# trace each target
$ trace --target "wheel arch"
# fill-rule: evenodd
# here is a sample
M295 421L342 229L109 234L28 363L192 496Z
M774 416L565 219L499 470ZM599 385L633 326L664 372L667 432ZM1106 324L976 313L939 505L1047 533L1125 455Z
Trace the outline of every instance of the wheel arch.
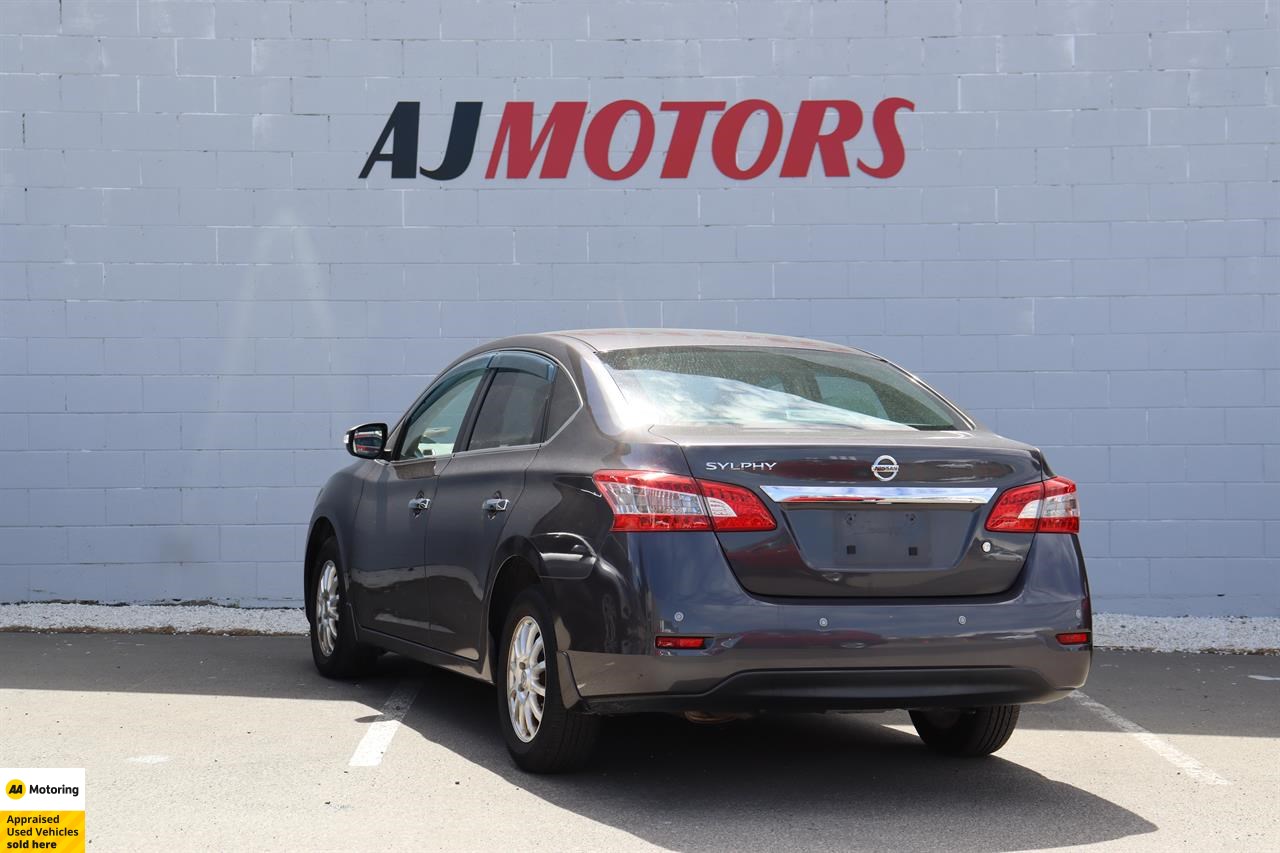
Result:
M546 581L545 567L541 555L531 541L522 536L515 536L508 539L495 553L494 565L485 598L484 643L485 652L483 670L491 674L497 641L501 633L506 615L513 601L520 592L531 586L539 586L554 611L555 604L551 586Z
M556 657L554 663L557 668L562 702L566 708L576 708L582 701L567 658L563 650L568 648L569 634L556 601L555 583L546 573L546 568L539 552L529 540L511 540L500 552L495 562L498 567L493 576L486 599L485 616L484 654L480 671L481 677L494 683L499 684L500 640L507 614L518 596L526 590L536 586L550 608L552 621L551 631L555 637L555 648L562 650Z
M316 569L315 562L316 555L324 542L331 537L337 541L340 558L343 554L342 544L337 534L336 527L327 516L321 515L313 520L307 541L304 560L304 577L303 598L306 614L309 620L314 614L314 603L311 599L310 593Z
M486 633L490 642L495 642L503 627L503 622L512 603L521 591L531 586L543 586L543 580L533 561L523 554L513 554L506 557L496 571L489 591L485 623Z

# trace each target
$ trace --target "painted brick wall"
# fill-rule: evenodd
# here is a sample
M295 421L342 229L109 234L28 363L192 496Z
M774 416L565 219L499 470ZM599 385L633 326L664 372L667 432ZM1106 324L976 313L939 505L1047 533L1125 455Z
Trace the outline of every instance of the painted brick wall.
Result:
M256 604L297 601L305 522L318 484L343 461L337 438L351 422L394 417L443 362L480 340L523 330L606 325L721 327L817 336L877 350L920 372L1000 432L1042 445L1060 471L1080 481L1087 520L1083 537L1100 609L1164 613L1280 613L1280 1L980 0L629 2L1 0L0 30L0 600L214 600ZM557 100L770 99L789 111L804 97L856 99L866 110L888 95L916 102L899 120L908 149L905 168L894 179L842 178L727 180L700 150L689 181L660 181L656 155L637 177L616 185L590 175L578 155L565 181L482 179L502 103ZM396 101L422 102L422 164L439 163L454 101L485 102L476 163L456 182L392 181L383 163L366 182L355 177ZM876 161L874 137L865 131L848 148ZM670 116L658 118L658 151L670 134Z

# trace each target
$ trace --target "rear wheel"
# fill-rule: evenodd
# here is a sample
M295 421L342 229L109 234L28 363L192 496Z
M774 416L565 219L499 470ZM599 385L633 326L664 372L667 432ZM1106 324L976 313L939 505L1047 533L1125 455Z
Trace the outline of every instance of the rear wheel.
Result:
M557 669L555 665L557 650L550 609L543 595L535 586L519 593L509 610L499 642L501 656L495 675L499 722L509 751L518 766L527 771L538 773L555 773L578 769L589 759L598 735L600 719L579 710L567 709L562 702Z
M941 753L960 756L984 756L999 750L1008 740L1015 728L1020 714L1020 705L1005 705L970 709L911 710L912 721L920 737L929 748Z
M313 659L320 674L330 678L352 678L367 673L378 654L378 649L357 642L349 610L346 606L346 595L339 553L336 540L330 536L319 548L315 560L309 594L311 605L310 635Z

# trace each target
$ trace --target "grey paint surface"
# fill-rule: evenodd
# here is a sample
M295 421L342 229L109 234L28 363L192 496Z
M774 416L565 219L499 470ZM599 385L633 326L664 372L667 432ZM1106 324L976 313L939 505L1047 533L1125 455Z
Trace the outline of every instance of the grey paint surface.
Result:
M83 766L87 769L88 825L93 846L105 849L506 849L513 826L530 835L530 848L562 850L1041 850L1097 845L1117 850L1274 850L1280 841L1274 798L1280 730L1273 711L1280 682L1252 680L1249 675L1280 677L1280 657L1099 653L1088 694L1232 782L1223 787L1201 784L1073 700L1025 708L1018 731L997 757L978 762L943 760L924 750L903 714L785 716L743 726L706 727L658 716L619 721L607 730L598 763L582 775L534 778L513 769L498 737L490 687L393 657L383 659L378 676L353 685L324 681L313 673L305 638L0 634L0 710L7 722L6 761L27 766ZM422 686L379 768L348 767L352 752L396 685L405 681ZM168 759L155 765L129 761L147 755ZM138 802L153 806L143 820Z
M502 620L511 604L505 581L528 569L555 615L557 663L565 704L605 714L634 711L827 710L1005 705L1058 700L1086 682L1091 646L1060 643L1054 635L1093 628L1085 569L1076 533L988 531L996 494L1051 474L1036 450L971 426L972 419L923 388L905 398L947 413L947 430L811 429L715 424L612 427L630 418L623 396L602 361L604 350L666 348L675 336L690 351L723 344L724 334L661 330L576 330L495 340L461 356L420 398L425 404L481 364L488 367L445 454L426 459L404 458L413 415L392 427L384 450L339 471L326 483L313 511L302 583L311 617L325 541L332 539L343 589L342 618L353 620L354 640L489 681L501 672ZM593 475L607 468L703 476L753 493L771 519L767 529L620 531ZM833 477L858 486L882 487L871 461L893 452L897 486L990 487L974 506L918 507L906 515L933 534L922 555L887 530L898 510L865 507L873 532L851 533L851 510L827 504L787 505L762 496L770 484L807 485ZM516 363L557 385L567 378L584 404L540 443L475 449L473 429L489 406L494 369ZM789 363L798 352L846 349L827 343L736 333L737 357L756 366L730 376L754 383L776 374L787 392L804 395L804 376L823 377L822 364ZM847 349L828 375L863 377L878 389L875 358ZM677 653L654 652L662 633L706 635L706 648ZM729 470L706 459L765 459L768 471ZM860 563L848 559L852 543L894 554ZM409 509L407 496L433 491L429 510ZM481 508L492 495L511 504L500 517ZM331 661L315 646L317 669L332 676ZM699 372L714 377L726 366L717 362Z
M1161 613L1280 613L1280 190L1280 109L1276 79L1280 18L1276 0L1108 2L602 2L118 2L15 0L0 15L0 525L0 600L294 602L306 518L318 484L342 462L336 440L351 423L396 417L432 373L477 341L519 331L594 325L697 326L815 335L881 352L918 372L1002 434L1037 444L1082 487L1086 548L1100 609ZM848 178L726 180L700 151L689 181L660 181L655 162L619 185L593 178L578 158L566 181L483 181L484 151L466 175L447 185L355 177L396 99L423 101L423 162L437 162L453 102L483 99L482 148L505 100L638 100L772 98L787 114L801 98L854 98L866 108L886 95L913 99L917 111L900 114L907 165L894 179ZM850 153L876 153L865 133Z

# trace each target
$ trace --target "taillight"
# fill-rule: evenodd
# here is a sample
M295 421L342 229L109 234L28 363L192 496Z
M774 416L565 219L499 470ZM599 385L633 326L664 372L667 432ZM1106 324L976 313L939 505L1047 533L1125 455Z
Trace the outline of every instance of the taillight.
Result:
M986 522L986 530L994 532L1009 532L1078 533L1080 516L1075 483L1063 477L1056 477L1045 481L1009 489L999 496Z
M747 488L728 484L699 480L698 485L704 498L715 530L724 532L741 531L771 530L776 527L776 523L769 511L755 494Z
M772 530L776 525L774 519L756 495L748 489L727 484L696 480L690 477L651 471L606 470L597 472L592 478L614 514L613 531L717 530L724 531Z
M1043 482L1009 489L1001 494L989 515L986 524L986 529L995 532L1029 532L1033 533L1037 530L1040 503L1044 493Z
M1039 514L1040 518L1038 532L1078 533L1080 521L1079 505L1074 482L1062 477L1056 477L1044 482L1045 491Z
M711 530L711 522L696 483L692 478L665 473L646 471L597 471L593 478L614 514L613 531Z

